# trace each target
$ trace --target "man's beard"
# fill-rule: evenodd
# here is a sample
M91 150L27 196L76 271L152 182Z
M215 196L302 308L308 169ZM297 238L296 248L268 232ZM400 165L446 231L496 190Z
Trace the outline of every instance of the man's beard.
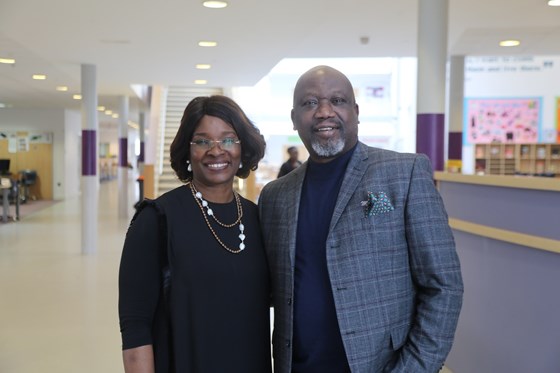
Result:
M338 137L334 139L330 139L325 143L317 141L312 141L311 146L316 153L319 157L331 158L341 153L344 148L345 142L343 137ZM343 133L340 134L343 135Z

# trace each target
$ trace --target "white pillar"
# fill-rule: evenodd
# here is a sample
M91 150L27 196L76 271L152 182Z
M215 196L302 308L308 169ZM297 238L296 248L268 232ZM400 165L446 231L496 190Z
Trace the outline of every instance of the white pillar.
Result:
M465 57L463 56L454 55L449 57L449 73L448 96L448 109L447 107L448 125L449 131L456 132L461 132L463 128L463 115L464 93L464 77Z
M418 39L418 66L417 70L418 78L417 113L443 113L445 109L445 98L447 50L448 16L448 0L419 0Z
M89 254L97 252L98 212L98 203L99 181L97 173L98 161L97 153L98 145L97 87L96 72L96 65L84 64L81 67L82 123L82 168L81 203L82 209L81 213L82 219L81 234L82 254Z
M444 166L445 136L445 124L444 119L445 103L447 45L448 21L448 0L420 0L418 12L418 73L417 96L417 152L427 154L431 160L435 170L443 170Z
M447 92L447 103L446 118L448 138L448 149L447 153L450 159L462 159L462 145L463 123L464 86L464 77L465 57L456 55L449 58L449 74Z
M128 131L129 109L129 98L126 96L120 96L119 119L119 156L118 179L119 194L118 197L118 213L119 218L128 219L129 217L129 213L133 206L130 206L128 198Z

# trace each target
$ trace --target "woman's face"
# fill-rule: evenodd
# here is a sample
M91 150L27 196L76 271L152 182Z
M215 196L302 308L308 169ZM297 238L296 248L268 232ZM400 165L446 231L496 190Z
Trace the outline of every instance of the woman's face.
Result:
M235 131L231 125L219 118L206 115L200 120L191 140L190 153L190 159L194 181L208 187L213 187L221 185L232 185L233 179L239 168L241 160L241 144L237 143L239 139Z

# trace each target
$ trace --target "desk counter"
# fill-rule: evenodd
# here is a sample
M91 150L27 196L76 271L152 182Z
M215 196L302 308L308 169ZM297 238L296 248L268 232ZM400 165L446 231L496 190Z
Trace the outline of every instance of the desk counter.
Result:
M465 288L463 306L454 344L446 363L454 372L559 372L560 360L557 347L560 330L558 285L560 280L560 179L529 177L461 175L436 172L435 177L449 216L449 221L453 231L460 260Z
M560 253L560 178L549 178L518 176L505 176L491 175L485 176L456 174L441 172L436 172L435 177L450 217L450 224L453 229L529 247Z

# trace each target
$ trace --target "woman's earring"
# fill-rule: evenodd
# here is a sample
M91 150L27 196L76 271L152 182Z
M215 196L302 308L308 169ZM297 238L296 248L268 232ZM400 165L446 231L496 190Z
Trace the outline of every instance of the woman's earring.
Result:
M240 162L239 166L240 170L243 166L242 162Z
M188 165L187 170L190 172L192 172L192 168L189 160L186 161L186 162Z

